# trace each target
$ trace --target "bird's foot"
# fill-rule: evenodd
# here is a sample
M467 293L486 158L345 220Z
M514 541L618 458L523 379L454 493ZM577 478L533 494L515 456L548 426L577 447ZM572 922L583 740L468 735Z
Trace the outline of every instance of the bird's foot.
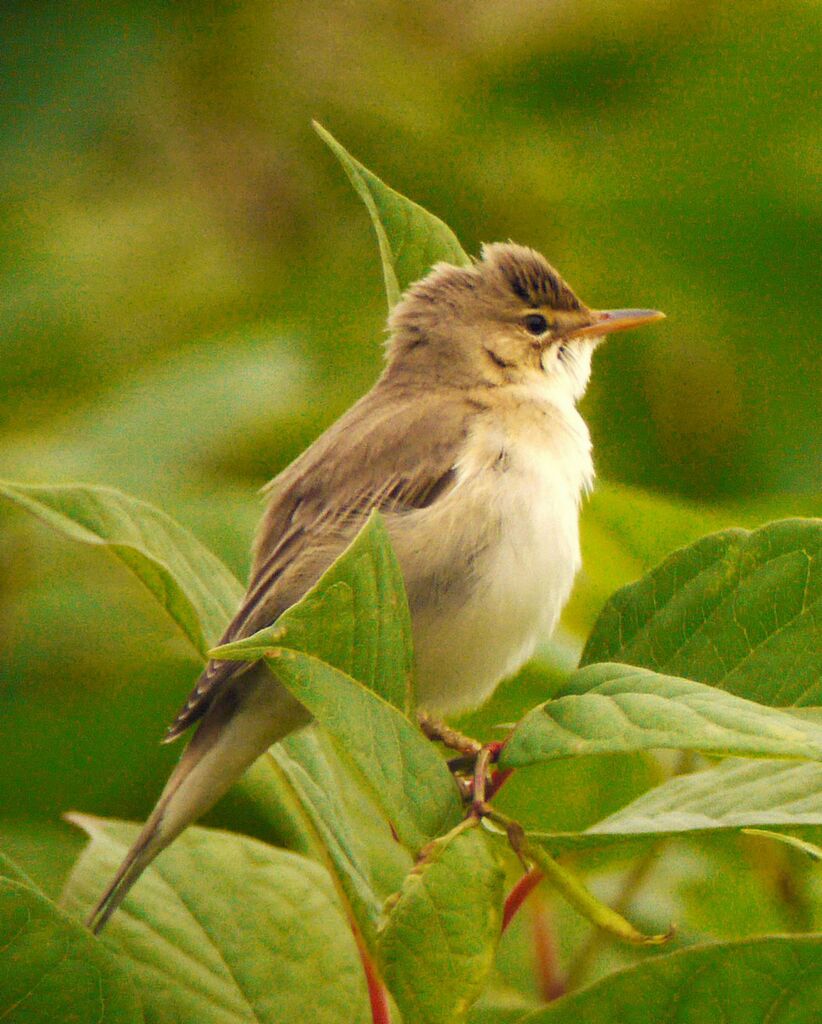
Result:
M458 752L459 756L449 760L448 765L455 779L464 802L470 806L470 814L476 817L487 816L490 809L487 801L491 799L510 775L511 769L496 770L495 766L504 745L503 741L495 741L484 745L477 740L467 736L424 711L418 711L418 722L422 731L427 738Z
M483 748L480 742L459 732L440 720L430 716L427 712L420 710L417 716L418 722L423 733L430 740L440 742L447 747L458 752L473 761L479 754Z

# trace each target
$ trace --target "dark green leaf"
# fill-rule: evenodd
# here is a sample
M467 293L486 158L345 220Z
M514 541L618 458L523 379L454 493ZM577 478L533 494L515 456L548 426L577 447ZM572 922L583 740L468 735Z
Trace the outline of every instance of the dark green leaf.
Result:
M745 1024L814 1024L822 1018L822 936L799 936L795 937L772 937L693 948L655 958L632 968L618 972L539 1011L522 1018L521 1024L646 1024L653 1022Z
M444 261L458 265L466 265L470 262L453 232L440 220L417 204L387 186L370 171L352 157L327 130L315 122L315 129L341 163L353 186L369 212L378 240L389 308L393 307L408 286L425 275L435 262Z
M144 1019L133 983L115 957L81 925L71 919L42 895L18 881L0 877L0 1018L6 1024L138 1024Z
M655 673L624 665L594 664L571 675L562 695L530 711L514 730L503 751L500 764L513 768L561 757L652 749L682 749L716 754L822 760L822 726L690 680Z
M143 583L202 656L224 629L242 595L242 587L225 566L187 531L164 513L148 504L110 488L78 485L40 486L1 482L0 493L72 540L105 547Z
M794 520L775 522L755 531L731 530L708 536L672 555L644 579L616 593L606 605L589 638L580 664L618 660L672 675L685 676L773 706L822 704L822 520Z
M422 859L406 879L395 901L389 905L388 915L380 936L379 955L383 976L402 1013L405 1024L452 1024L464 1020L467 1010L481 990L491 968L501 926L503 873L489 837L476 827L463 825L431 844Z
M444 761L417 727L396 708L362 684L320 660L297 651L275 650L268 653L267 662L277 676L324 727L339 740L347 758L356 766L402 842L415 852L427 842L452 827L461 817L461 804L455 783Z

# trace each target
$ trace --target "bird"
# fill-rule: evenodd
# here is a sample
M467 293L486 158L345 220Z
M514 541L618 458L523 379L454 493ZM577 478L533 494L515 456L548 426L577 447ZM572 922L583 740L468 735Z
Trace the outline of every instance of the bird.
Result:
M665 314L649 309L594 310L585 305L546 259L532 248L508 242L483 245L480 256L463 267L440 262L407 289L389 316L385 366L375 385L267 487L268 504L255 540L248 592L220 642L236 641L270 625L315 584L377 508L381 513L403 575L411 615L417 700L424 711L441 716L479 706L502 679L514 674L555 626L581 563L578 522L581 500L594 483L591 437L577 406L588 385L593 352L606 335L661 319ZM86 923L98 933L150 862L190 824L206 812L265 749L310 721L309 714L263 662L210 661L168 732L167 743L197 727L144 827Z

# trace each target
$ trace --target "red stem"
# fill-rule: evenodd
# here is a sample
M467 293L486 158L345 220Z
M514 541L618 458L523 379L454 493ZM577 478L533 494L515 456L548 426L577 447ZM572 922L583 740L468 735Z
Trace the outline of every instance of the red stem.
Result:
M542 872L533 867L527 874L523 875L510 892L505 902L503 914L502 930L503 934L515 915L529 895L538 885L544 877Z
M497 793L514 771L514 769L511 768L495 771L489 780L486 789L486 799L489 800Z
M364 970L370 1003L373 1024L391 1024L390 1013L386 990L381 980L358 926L352 921L352 929Z
M551 920L548 909L542 899L537 899L533 906L533 934L535 961L535 967L540 994L546 1002L550 1002L565 994L566 986L559 969L558 954Z

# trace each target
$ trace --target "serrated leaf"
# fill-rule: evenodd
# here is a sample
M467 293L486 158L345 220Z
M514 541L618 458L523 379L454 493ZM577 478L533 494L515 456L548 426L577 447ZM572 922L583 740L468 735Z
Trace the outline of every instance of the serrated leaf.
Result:
M242 587L223 563L169 516L147 503L106 487L75 485L45 486L0 482L0 493L70 539L106 548L139 579L188 639L199 654L205 656L209 647L221 634L242 597Z
M383 976L402 1013L405 1024L456 1024L464 1019L471 1004L479 994L491 968L501 928L503 873L490 840L479 828L463 825L431 844L420 863L410 872L390 909L380 936L378 952Z
M310 860L241 836L192 827L152 864L107 927L103 941L119 949L132 968L149 1021L196 1021L200 1024L279 1024L283 1021L303 1020L318 1024L337 1024L341 1020L362 1024L371 1021L362 967L350 929L325 870ZM82 822L92 839L69 880L63 899L69 907L85 913L139 832L137 825L83 818Z
M819 830L822 826L822 765L811 762L730 759L710 768L668 780L582 832L529 833L529 838L552 850L591 848L642 838L658 838L689 833L719 833L759 827L771 830Z
M694 679L773 706L821 704L822 696L822 519L775 521L755 531L729 530L708 536L672 555L645 578L615 593L603 610L582 653L581 665L615 660Z
M513 731L502 752L500 764L505 767L516 767L563 757L654 749L681 749L713 754L822 760L822 727L812 722L693 681L617 664L594 664L571 675L561 697L542 704L527 714Z
M312 655L362 683L407 714L413 708L411 623L402 574L381 516L375 510L353 541L301 600L290 608L273 624L244 639L220 647L211 653L223 659L254 660L262 658L273 649L293 650Z
M389 310L396 304L402 293L410 284L424 276L436 262L443 261L458 265L468 265L470 261L453 232L446 224L419 205L389 187L348 153L344 148L323 126L314 121L314 128L338 159L357 193L369 212L377 237L382 263Z
M651 1021L682 1022L722 1022L726 1024L814 1024L822 1018L822 936L773 937L699 947L653 958L637 966L617 972L534 1013L521 1018L521 1024L647 1024Z
M133 983L115 956L78 923L70 918L42 895L19 881L0 877L0 1018L6 1024L102 1024L140 1024L144 1019Z
M400 841L413 852L454 825L461 817L461 805L456 785L444 761L417 727L396 708L362 684L322 661L297 651L274 649L266 659L278 678L327 730L339 740L346 757L359 771L364 781L387 816Z

